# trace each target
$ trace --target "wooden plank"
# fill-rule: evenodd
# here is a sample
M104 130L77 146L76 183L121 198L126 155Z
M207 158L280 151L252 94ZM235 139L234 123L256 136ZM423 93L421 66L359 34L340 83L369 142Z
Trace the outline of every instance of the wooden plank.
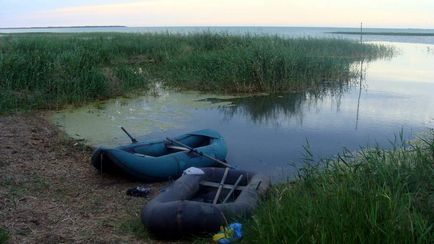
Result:
M214 187L218 188L220 185L219 183L208 181L201 181L200 184L201 185L209 187ZM233 188L233 185L228 184L224 184L223 187L225 189L229 189L229 190ZM244 186L238 186L237 185L236 190L241 190L241 191L247 188Z
M217 204L219 198L221 193L222 188L226 180L229 170L229 168L226 168L224 172L223 176L219 185L217 192L213 201L213 204Z

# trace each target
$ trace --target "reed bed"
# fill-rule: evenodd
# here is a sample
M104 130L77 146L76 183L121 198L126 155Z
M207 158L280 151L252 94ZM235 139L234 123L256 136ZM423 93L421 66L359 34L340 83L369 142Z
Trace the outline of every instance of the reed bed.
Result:
M361 44L353 41L337 39L312 39L308 38L286 39L275 36L233 36L225 34L204 33L183 35L177 34L88 33L58 34L40 33L38 34L13 34L0 36L0 112L33 109L56 109L68 104L80 104L95 100L108 98L145 90L156 82L161 82L170 87L227 93L242 92L280 92L288 90L297 90L315 87L325 80L336 82L348 81L354 74L351 64L362 59L372 59L389 55L393 51L385 46L370 44Z
M1 227L0 228L0 243L7 243L7 242L9 238L8 232Z
M252 219L245 225L247 229L245 235L246 243L434 243L434 132L429 139L422 139L417 143L408 145L404 144L389 151L378 148L362 151L356 155L347 152L328 162L324 165L307 167L301 171L300 178L296 183L275 186L271 193L270 199L262 203Z

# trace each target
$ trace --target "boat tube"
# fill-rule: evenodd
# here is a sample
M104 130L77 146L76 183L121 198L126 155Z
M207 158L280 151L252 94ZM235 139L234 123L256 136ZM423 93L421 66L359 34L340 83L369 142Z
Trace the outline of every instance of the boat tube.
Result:
M250 216L256 207L261 196L264 196L270 185L270 179L262 175L240 170L229 170L223 184L220 183L225 174L225 168L206 168L196 169L194 173L188 172L196 168L190 168L177 180L163 192L143 207L141 213L141 220L149 232L157 237L168 238L176 238L182 236L218 232L221 226L225 226L232 221L240 220L242 218ZM213 204L213 200L220 188L222 189L217 204ZM235 190L232 190L237 181L239 183Z
M142 181L158 181L178 178L184 170L190 167L206 167L218 165L214 160L199 155L185 148L175 145L164 140L152 142L138 142L127 145L114 148L99 148L94 151L91 160L92 165L97 169L103 172L114 173L125 173L131 178ZM225 160L227 153L226 145L223 138L218 132L207 129L188 133L174 138L174 140L193 148L198 152L220 160Z

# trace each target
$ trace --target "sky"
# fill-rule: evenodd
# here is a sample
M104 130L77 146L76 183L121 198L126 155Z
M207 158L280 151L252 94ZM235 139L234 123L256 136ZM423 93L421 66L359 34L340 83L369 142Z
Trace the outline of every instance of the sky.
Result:
M291 0L140 0L126 0L122 1L110 0L0 0L0 27L62 26L95 25L157 26L309 26L332 27L358 27L362 21L365 27L412 28L434 28L434 0Z

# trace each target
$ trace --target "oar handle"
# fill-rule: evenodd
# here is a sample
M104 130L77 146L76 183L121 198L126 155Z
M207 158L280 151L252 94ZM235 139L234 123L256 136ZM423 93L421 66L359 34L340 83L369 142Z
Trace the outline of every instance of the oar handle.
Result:
M125 128L121 126L122 127L120 127L127 136L131 139L132 143L137 143L137 141Z

